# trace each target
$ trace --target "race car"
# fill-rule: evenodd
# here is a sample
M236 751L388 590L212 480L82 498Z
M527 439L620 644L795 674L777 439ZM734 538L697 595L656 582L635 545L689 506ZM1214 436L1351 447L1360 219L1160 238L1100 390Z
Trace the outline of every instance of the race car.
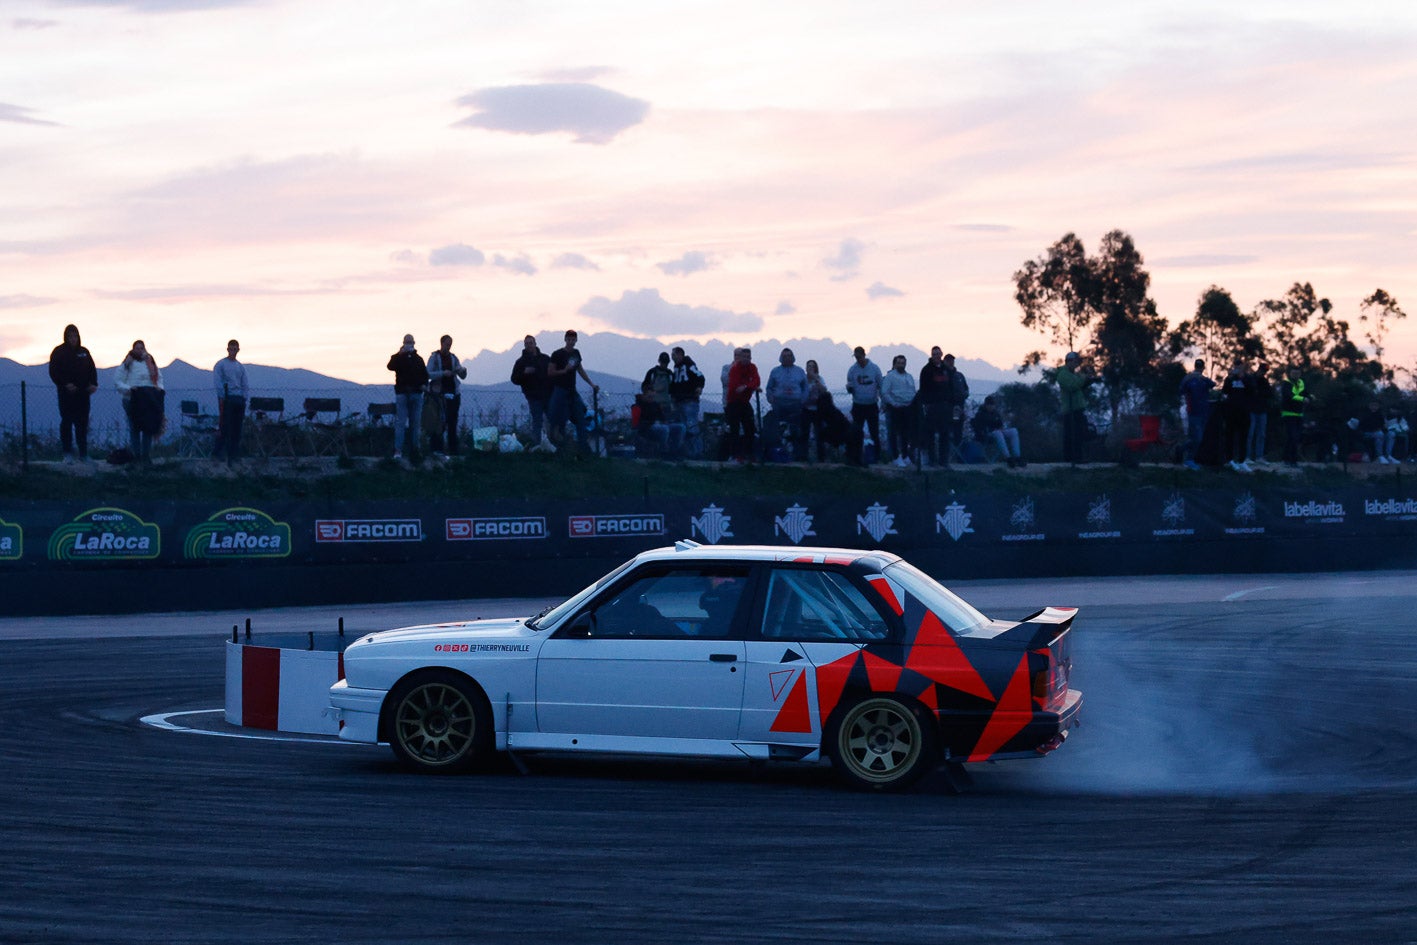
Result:
M902 789L938 766L1041 756L1059 747L1077 721L1082 693L1070 687L1072 608L1046 608L1019 622L993 621L899 556L881 551L763 546L705 546L683 541L638 555L569 599L531 618L474 620L373 633L354 641L344 653L344 677L329 693L343 740L388 745L405 766L426 773L462 772L482 766L497 753L601 753L830 764L849 785L867 789Z

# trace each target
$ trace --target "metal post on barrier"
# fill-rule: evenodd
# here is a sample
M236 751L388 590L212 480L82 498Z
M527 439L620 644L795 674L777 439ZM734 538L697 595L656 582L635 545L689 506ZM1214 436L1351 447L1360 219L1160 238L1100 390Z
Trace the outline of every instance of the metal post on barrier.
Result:
M307 650L312 651L315 649L314 636L313 630L307 633Z
M234 624L232 630L232 644L239 644L238 626Z
M246 642L250 644L251 638L251 621L249 617L245 621L245 634Z
M28 472L28 443L27 420L27 384L23 379L20 383L21 429L22 459L22 470Z
M343 639L344 636L344 618L341 616L338 620L338 636Z

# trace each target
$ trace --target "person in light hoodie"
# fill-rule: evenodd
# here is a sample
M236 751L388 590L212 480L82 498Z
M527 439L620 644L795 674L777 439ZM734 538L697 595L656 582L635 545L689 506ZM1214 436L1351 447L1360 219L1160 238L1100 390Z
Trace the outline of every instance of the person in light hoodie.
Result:
M907 359L903 354L893 357L892 369L883 376L881 382L881 399L885 407L888 436L893 456L893 465L903 468L911 466L910 453L912 444L916 393L915 378L906 371Z
M153 440L161 436L164 417L165 392L159 367L142 340L136 340L116 371L114 385L122 396L129 423L131 452L135 460L149 462Z

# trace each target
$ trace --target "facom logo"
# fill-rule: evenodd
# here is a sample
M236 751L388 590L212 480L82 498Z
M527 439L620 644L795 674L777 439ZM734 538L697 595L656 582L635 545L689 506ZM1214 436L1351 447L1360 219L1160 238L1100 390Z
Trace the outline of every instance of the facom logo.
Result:
M617 537L660 535L665 533L664 518L663 514L631 514L629 515L610 515L600 516L592 515L570 516L568 520L568 533L570 538Z
M288 557L291 551L291 530L288 523L278 522L266 513L253 508L237 507L220 511L188 532L184 545L184 556L189 559L234 558L263 558Z
M51 560L140 560L158 558L161 549L160 530L156 524L145 522L131 512L115 508L99 508L87 511L54 531L49 539L48 556Z
M545 517L504 517L500 518L450 518L445 520L445 541L463 541L513 539L544 539L548 534Z
M417 542L423 540L421 519L384 520L316 520L315 525L317 543L339 542L346 543Z

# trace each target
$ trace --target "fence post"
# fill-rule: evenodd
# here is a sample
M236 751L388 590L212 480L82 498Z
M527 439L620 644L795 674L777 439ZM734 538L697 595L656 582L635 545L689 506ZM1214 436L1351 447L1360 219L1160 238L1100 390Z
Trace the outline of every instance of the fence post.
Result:
M20 386L21 426L22 458L22 470L28 472L28 443L27 420L27 387L26 382L22 380Z

